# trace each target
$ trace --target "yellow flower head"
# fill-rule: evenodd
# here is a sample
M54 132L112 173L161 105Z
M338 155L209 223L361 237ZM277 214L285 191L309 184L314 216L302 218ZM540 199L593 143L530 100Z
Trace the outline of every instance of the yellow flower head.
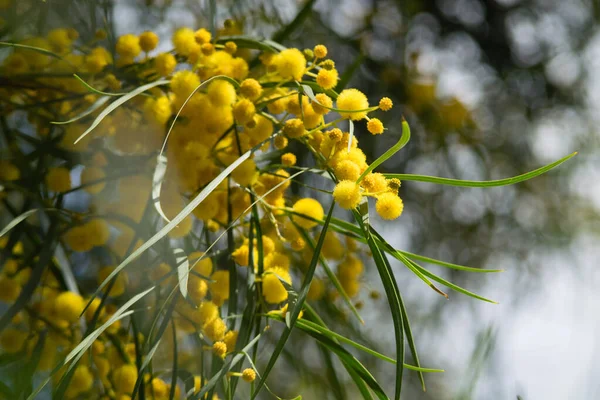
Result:
M331 98L327 95L323 93L320 93L315 96L317 102L312 102L311 104L315 113L323 115L327 114L333 106L333 102Z
M267 303L272 304L277 304L285 301L288 297L288 293L284 286L280 281L279 277L289 284L291 284L291 277L288 271L282 268L276 267L266 272L263 276L263 295Z
M389 192L382 194L378 196L376 206L376 210L380 217L386 220L392 220L398 218L402 214L403 208L403 202L396 194Z
M373 118L368 121L367 126L368 131L373 135L382 134L384 130L384 126L380 120L376 118Z
M200 79L194 72L187 70L183 70L175 73L171 79L170 83L170 87L173 92L182 102L186 100L189 95L200 85Z
M197 30L194 34L195 40L197 43L201 45L210 42L212 38L211 32L205 29L206 28L202 28Z
M365 176L361 182L361 186L370 193L378 193L386 191L387 187L387 181L384 176L380 173L370 173Z
M138 376L138 371L136 366L132 364L125 364L118 368L113 371L112 375L112 379L114 383L114 388L118 394L131 394L135 386Z
M273 64L275 65L280 76L285 79L301 80L304 74L306 65L306 60L301 51L295 48L283 50L283 51L274 57Z
M242 379L247 382L249 382L249 383L254 381L256 377L256 372L253 370L255 369L247 368L242 371Z
M124 58L131 59L136 57L140 54L142 50L140 46L140 40L138 36L131 34L127 34L118 38L115 49L118 55Z
M227 328L225 322L221 318L217 317L205 325L203 328L205 334L210 340L214 342L221 341L224 339L225 333Z
M323 45L319 44L320 45L316 45L313 50L315 57L321 59L321 58L325 58L327 55L327 47Z
M211 277L212 282L210 283L209 287L212 297L222 301L229 299L229 271L225 270L218 270L213 273Z
M188 28L180 28L174 32L172 39L173 44L177 53L187 57L191 55L191 54L200 50L200 45L196 41L194 31Z
M248 98L249 100L254 101L262 94L262 87L257 80L250 78L246 78L240 85L240 94L244 97Z
M254 160L248 159L243 162L231 173L231 177L240 185L245 187L250 185L254 183L258 177L258 174Z
M293 205L293 209L295 213L309 217L316 220L322 220L324 215L324 211L321 205L317 200L310 198L304 198L299 200ZM296 215L294 215L293 220L300 226L306 229L310 229L318 225L318 222Z
M215 355L221 358L225 358L227 351L227 344L222 341L218 341L213 344L212 350Z
M343 180L356 181L360 175L361 171L360 167L356 163L351 160L344 160L338 163L337 163L334 169L334 173L339 180Z
M338 71L335 69L328 70L326 69L321 69L317 75L316 81L319 86L326 90L332 89L337 85L338 75ZM342 107L337 106L340 108Z
M283 129L283 133L290 138L299 138L305 134L306 132L304 125L301 119L295 118L294 119L290 119L285 122Z
M235 120L240 124L246 124L253 120L254 116L255 116L256 110L255 106L250 100L246 99L240 99L234 106L232 111Z
M353 209L357 207L361 200L362 196L359 185L352 181L347 180L343 180L337 184L333 192L334 199L342 208L347 209Z
M54 314L60 319L72 323L77 321L84 308L85 304L84 300L79 294L69 291L65 291L58 295L54 300Z
M159 37L153 32L151 31L147 31L140 34L139 39L139 43L142 50L147 53L153 50L157 47L159 41Z
M276 136L273 143L275 148L279 150L284 149L288 144L288 140L285 136L281 135L277 135L279 136Z
M368 108L369 104L366 96L360 91L356 89L344 89L337 98L337 108L350 111L357 110L364 110ZM354 120L359 120L365 118L367 114L367 111L357 111L355 112L340 112L340 115L344 118Z
M380 101L379 104L379 108L383 111L388 111L393 107L393 103L391 99L387 97L383 97Z
M221 107L224 106L229 106L235 102L236 98L236 93L235 89L232 84L224 80L219 79L212 82L208 85L207 94L209 99L213 105Z
M164 76L168 76L174 71L177 64L175 57L169 53L162 53L155 57L155 68L159 75Z
M292 153L286 153L281 156L281 161L283 165L288 166L293 166L296 164L297 160L296 156Z
M46 187L51 191L59 193L67 191L71 189L71 183L70 172L67 168L63 167L53 167L49 168L48 172L45 178Z

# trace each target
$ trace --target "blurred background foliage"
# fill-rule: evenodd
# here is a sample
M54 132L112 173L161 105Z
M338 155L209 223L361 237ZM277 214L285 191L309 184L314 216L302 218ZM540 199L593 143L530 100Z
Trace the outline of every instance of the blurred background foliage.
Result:
M389 1L349 0L296 1L280 0L172 0L106 1L30 0L21 4L20 19L4 20L2 37L68 24L84 35L91 35L108 20L119 35L152 29L163 38L180 26L221 26L226 17L238 21L244 33L282 41L283 45L311 48L319 42L326 45L346 81L365 92L372 101L388 95L399 107L382 118L388 131L377 139L360 142L371 161L398 140L402 114L408 119L413 131L412 142L379 170L479 180L500 178L521 174L577 150L581 154L558 170L519 185L492 189L470 189L406 182L401 190L406 212L399 221L389 224L374 222L395 247L462 265L507 269L503 274L490 276L447 270L435 270L451 281L499 301L500 305L482 304L453 292L447 302L398 265L394 265L400 287L406 299L423 365L444 368L447 373L427 375L428 391L422 394L416 374L409 374L406 398L433 399L598 398L599 349L592 333L600 324L594 287L598 277L598 214L600 191L597 149L600 100L600 3L592 0L418 0ZM388 355L393 349L391 318L384 300L365 302L362 313L367 325L347 327ZM318 399L319 385L329 385L314 349L297 334L287 351L297 365L305 364L302 378L312 386ZM285 377L296 369L282 360L270 378L271 389L284 397L298 393ZM366 359L365 364L389 389L393 384L393 369ZM367 278L379 289L375 270ZM360 124L357 136L367 135Z

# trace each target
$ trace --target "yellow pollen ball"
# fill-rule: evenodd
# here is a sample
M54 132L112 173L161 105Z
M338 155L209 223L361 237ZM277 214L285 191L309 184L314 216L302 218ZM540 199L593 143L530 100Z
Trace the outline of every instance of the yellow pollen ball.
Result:
M240 99L234 106L232 111L234 119L240 124L244 125L248 123L253 120L256 110L255 106L250 100L246 99Z
M234 103L236 99L236 94L235 89L232 84L224 80L219 79L214 81L210 83L207 90L207 94L209 99L213 105L218 106L228 106Z
M387 187L387 181L384 176L380 173L368 173L361 182L361 186L370 193L378 193L386 191Z
M354 162L350 160L344 160L336 164L334 172L338 180L343 180L356 181L360 175L361 171L359 166Z
M102 181L103 178L105 178L105 173L101 168L93 167L86 167L81 174L81 184L86 185L98 180L100 180L100 182L92 184L83 188L85 191L91 194L96 194L102 191L106 185L106 182Z
M279 74L282 78L287 79L301 80L305 72L306 60L301 51L295 48L294 48L284 50L274 57L273 63L276 67Z
M218 341L213 344L213 345L212 349L214 354L219 357L224 359L227 352L227 345L222 341Z
M161 53L154 59L154 63L155 68L159 75L164 76L168 76L174 71L177 64L175 57L169 53Z
M215 342L218 341L223 341L226 330L226 324L221 318L217 317L210 322L205 325L203 329L205 334L210 340Z
M18 353L22 348L27 338L27 333L13 328L6 328L0 335L0 345L6 353Z
M200 84L200 79L194 72L187 70L183 70L175 73L171 79L170 83L170 87L174 94L181 99L182 103Z
M386 220L392 220L398 218L402 214L403 208L403 202L396 194L389 192L379 195L376 204L376 210L380 217Z
M317 101L313 101L311 104L314 112L321 115L327 114L333 106L333 102L331 98L327 95L323 93L318 93L315 97Z
M138 377L138 373L136 365L126 364L114 370L113 375L114 389L120 394L131 394L135 387L135 383Z
M290 138L299 138L305 134L306 132L303 122L299 119L295 118L294 119L290 119L285 122L283 129L283 133Z
M68 168L62 167L53 167L49 168L48 172L45 178L45 182L48 189L51 191L59 193L67 191L71 189L71 183L70 172Z
M365 118L367 114L367 111L363 111L351 112L355 110L363 110L369 107L368 99L362 92L356 89L344 89L337 98L337 108L348 111L350 112L340 112L340 115L344 118L354 120L359 120Z
M333 192L334 199L342 208L347 209L353 209L357 207L361 200L362 196L359 185L352 181L347 180L343 180L337 184Z
M387 97L383 97L380 101L379 104L379 108L383 111L388 111L393 107L393 103L391 99Z
M249 383L254 381L256 377L256 373L253 369L249 368L242 370L242 379L247 382Z
M73 292L65 291L58 295L54 300L54 314L60 319L72 323L76 322L78 319L85 306L85 302L81 296Z
M338 75L338 71L335 69L328 70L326 69L321 69L317 75L316 81L319 86L326 90L332 89L337 85Z
M279 135L277 136L276 136L273 143L275 148L279 150L284 149L288 144L288 140L285 136Z
M135 35L131 34L127 34L120 37L117 41L115 49L120 56L124 58L134 58L139 55L141 51L140 42L139 38Z
M292 153L286 153L281 156L281 161L283 165L288 166L293 166L296 164L297 160L296 156Z
M194 35L195 39L198 44L204 44L210 42L212 37L211 33L206 29L204 28L200 28L202 29L197 30Z
M141 49L145 52L149 52L155 49L159 41L159 37L153 32L151 31L147 31L140 34L139 38L139 42Z
M172 38L172 42L174 46L177 53L182 55L186 57L200 49L200 45L196 41L195 34L191 29L187 28L180 28L173 34Z
M310 198L304 198L299 200L293 205L293 209L296 213L307 216L313 219L318 220L322 220L324 215L324 211L321 205L317 200ZM306 229L310 229L318 225L318 222L299 216L295 215L293 217L294 221L300 226Z
M252 78L248 78L243 81L240 85L240 94L244 97L248 98L248 99L253 101L257 99L262 93L262 87L258 81Z
M94 377L91 372L88 366L84 365L79 365L75 370L71 379L69 387L66 393L74 397L91 389L94 382Z
M369 120L367 124L367 128L370 133L374 135L381 134L383 133L384 129L383 123L378 119L377 118L373 118Z
M327 47L323 45L319 44L314 47L313 51L316 58L325 58L327 55Z
M263 275L263 295L267 303L272 304L277 304L285 301L288 297L288 293L284 286L280 281L279 277L289 284L291 284L291 277L288 271L280 267L276 267L271 269Z
M213 273L211 277L212 282L209 284L209 288L214 301L218 300L223 301L229 299L229 271L225 270L218 270Z

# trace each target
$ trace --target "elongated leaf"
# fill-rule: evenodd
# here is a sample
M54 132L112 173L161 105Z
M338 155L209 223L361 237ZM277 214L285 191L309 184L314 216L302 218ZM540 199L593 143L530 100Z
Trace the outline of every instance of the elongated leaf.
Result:
M165 221L170 222L168 218L164 213L161 206L160 199L162 185L166 171L167 167L167 157L160 153L157 158L157 162L153 176L152 189L152 199L154 206L158 213Z
M404 326L401 309L398 286L390 266L383 260L386 256L382 254L370 231L362 224L362 218L358 212L354 210L353 214L358 224L360 225L372 254L380 277L382 281L390 308L394 325L396 352L396 360L395 389L395 399L399 400L401 395L403 371L404 367Z
M347 151L349 153L351 149L352 142L354 137L354 124L352 120L348 120L349 124L349 138L348 142Z
M368 168L361 174L357 181L359 184L365 176L376 168L381 164L391 157L408 143L411 135L410 128L406 120L402 120L402 133L400 138L396 144L389 149L382 155L370 164Z
M286 49L286 47L267 39L257 39L249 36L241 35L232 35L230 36L222 36L217 39L217 43L225 43L230 41L235 43L239 48L247 48L256 49L276 53Z
M91 106L81 113L75 117L66 121L53 121L49 123L57 125L69 124L77 121L84 118L97 110L105 104L110 98L109 96L103 96L94 102Z
M504 272L504 269L486 269L469 267L461 265L446 262L428 257L404 251L400 251L403 255L409 258L442 266L452 269L457 270L469 272L484 273L493 273Z
M50 56L57 59L62 60L64 61L63 57L49 50L38 47L27 45L2 41L1 43L0 41L0 46L5 46L24 49L33 51L46 55Z
M265 382L270 372L274 366L293 329L304 304L316 267L319 262L321 250L324 243L326 234L333 212L336 202L332 202L318 241L316 246L310 263L305 274L304 280L293 308L286 328L277 343L261 377L251 397L252 400L257 396Z
M74 77L89 91L93 93L105 96L112 96L117 97L122 96L128 94L126 93L114 93L104 92L100 90L93 87L80 77L76 74L73 74Z
M21 222L23 221L36 212L39 209L32 209L27 211L16 217L4 227L0 233L0 237L4 236L4 235Z
M120 106L138 95L148 90L158 86L170 84L168 80L160 80L139 87L125 95L119 98L109 105L101 112L91 125L79 138L75 140L74 144L76 144L80 141L86 136L101 123L103 119Z
M545 166L521 175L509 178L486 181L478 181L462 180L430 176L409 174L383 174L388 178L397 178L406 181L413 181L426 182L445 185L464 187L490 187L510 185L528 180L538 176L554 168L575 156L577 152L573 153Z
M189 269L189 261L183 249L178 248L174 250L175 261L176 260L179 288L181 293L184 298L187 298L188 291Z

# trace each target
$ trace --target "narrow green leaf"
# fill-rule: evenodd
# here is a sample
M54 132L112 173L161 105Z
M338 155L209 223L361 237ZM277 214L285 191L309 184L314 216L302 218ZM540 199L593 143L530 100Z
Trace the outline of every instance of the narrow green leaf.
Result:
M80 141L86 136L101 123L103 119L120 106L131 99L144 92L155 87L169 84L169 80L160 80L139 87L123 96L119 98L109 105L101 112L91 125L79 138L75 140L74 144L76 144Z
M470 267L465 266L446 262L428 257L412 253L405 251L401 251L397 250L401 253L406 257L421 261L446 267L451 269L469 272L484 273L493 273L504 272L504 269L486 269Z
M462 180L429 176L409 174L383 174L388 178L397 178L406 181L413 181L426 182L445 185L464 187L492 187L510 185L528 180L538 176L554 168L575 156L577 152L573 153L545 166L521 175L509 178L496 180L484 181L478 181Z
M89 91L93 93L105 96L112 96L117 97L122 96L128 94L126 93L114 93L104 92L97 89L93 87L80 77L76 74L73 74L74 77Z
M0 42L0 46L5 46L24 49L33 51L50 56L57 59L62 60L64 61L63 57L49 50L38 47L28 45L18 44L19 43L3 42L4 41Z
M174 252L177 268L177 272L179 285L178 285L183 298L187 298L188 291L189 269L189 261L183 249L177 248Z
M36 212L39 209L32 209L27 211L16 217L4 227L0 233L0 237L4 236L4 235L21 222L23 221Z
M382 155L370 164L368 168L361 174L356 183L360 183L365 176L376 168L381 164L391 157L401 149L409 142L411 134L409 126L405 119L402 122L402 133L400 138L396 144L389 149Z
M287 328L285 329L275 347L260 379L256 386L251 398L252 399L256 398L275 364L295 325L302 308L310 287L314 273L320 257L321 249L324 243L326 234L335 206L335 202L332 202L315 249L311 261L305 274L304 280L296 301L296 303L293 307Z

